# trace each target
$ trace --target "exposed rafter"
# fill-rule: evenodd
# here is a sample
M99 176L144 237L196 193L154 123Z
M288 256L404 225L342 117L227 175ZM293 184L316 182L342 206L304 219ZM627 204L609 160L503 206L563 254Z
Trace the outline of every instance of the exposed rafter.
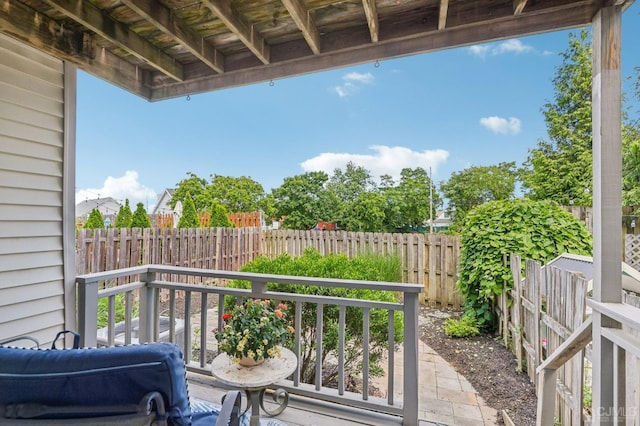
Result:
M140 82L148 79L148 72L139 69L123 59L101 48L96 48L91 35L87 33L81 36L65 28L55 21L16 0L3 0L0 9L0 32L6 31L16 37L25 41L36 45L47 54L70 61L79 65L86 71L146 99L151 98L151 89ZM40 22L38 28L34 30L32 22ZM80 38L85 40L79 44L74 41Z
M161 31L170 36L177 42L181 44L195 56L214 70L219 73L224 72L224 56L194 30L186 24L183 20L176 18L174 14L167 8L160 3L154 0L123 0L121 1Z
M526 5L528 0L513 0L514 10L514 15L518 15L522 13Z
M245 45L265 64L269 64L270 58L269 47L263 38L247 20L234 8L230 2L222 0L203 0L202 4L209 9L220 18L231 31L238 36Z
M439 11L438 30L442 30L446 28L446 24L448 12L449 0L440 0Z
M289 12L291 16L302 33L313 53L317 55L320 54L320 38L318 30L309 12L299 0L281 0Z
M363 6L367 20L368 25L371 36L371 41L376 44L379 40L379 24L377 8L376 4L376 0L362 0Z
M545 1L523 0L428 0L269 0L0 0L0 30L58 58L77 64L81 69L150 100L157 100L267 81L358 64L512 37L589 25L597 12L606 6L628 7L634 0L561 0Z
M183 72L181 64L177 63L173 58L140 36L124 24L112 19L91 3L87 1L53 0L43 0L48 4L67 16L83 25L100 36L115 44L137 58L147 63L154 68L178 81L183 81Z

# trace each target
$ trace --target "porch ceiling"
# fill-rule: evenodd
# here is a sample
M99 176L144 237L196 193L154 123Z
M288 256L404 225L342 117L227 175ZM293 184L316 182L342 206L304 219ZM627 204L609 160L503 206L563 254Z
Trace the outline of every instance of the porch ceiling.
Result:
M363 63L505 38L588 25L599 8L613 4L628 6L632 0L308 0L0 0L0 31L14 36L56 57L75 63L85 71L150 100L159 100Z

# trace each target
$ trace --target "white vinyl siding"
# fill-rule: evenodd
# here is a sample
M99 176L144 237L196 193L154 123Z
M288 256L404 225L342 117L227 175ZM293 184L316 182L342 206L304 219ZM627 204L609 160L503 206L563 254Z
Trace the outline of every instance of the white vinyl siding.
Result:
M49 343L54 335L65 327L65 291L63 203L64 195L65 92L64 63L9 37L0 34L0 341L24 334L38 338L43 343Z

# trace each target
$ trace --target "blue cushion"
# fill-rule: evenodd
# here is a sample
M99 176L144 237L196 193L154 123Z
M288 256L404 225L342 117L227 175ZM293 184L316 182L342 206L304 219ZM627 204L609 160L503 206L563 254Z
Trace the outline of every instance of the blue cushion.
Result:
M186 384L186 371L180 347L169 343L149 343L149 344L99 348L65 349L27 349L7 347L0 347L0 404L31 402L54 406L88 406L137 404L147 392L156 391L162 394L171 425L189 425L191 415Z

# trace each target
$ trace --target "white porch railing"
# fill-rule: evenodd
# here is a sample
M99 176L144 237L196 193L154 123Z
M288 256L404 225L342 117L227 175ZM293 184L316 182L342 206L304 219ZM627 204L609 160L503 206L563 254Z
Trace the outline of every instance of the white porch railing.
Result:
M189 370L210 375L206 351L218 351L206 336L213 334L207 324L210 320L208 310L211 299L218 306L216 324L221 328L225 297L235 299L246 297L284 301L297 304L314 304L317 308L317 329L322 330L324 306L337 306L339 310L338 349L336 356L338 365L338 384L336 389L323 386L323 363L316 363L315 384L301 383L299 369L293 374L293 379L278 383L278 387L284 388L291 393L322 400L400 416L404 425L418 425L418 296L423 290L423 285L259 274L154 265L149 265L80 276L77 277L78 303L78 326L85 347L97 345L98 298L108 298L108 322L106 333L106 344L116 344L116 296L123 293L125 297L123 344L131 343L134 329L133 300L139 301L138 342L158 341L160 334L160 314L158 310L161 291L168 300L168 312L162 315L168 318L168 340L185 348L185 361ZM368 381L370 372L369 355L369 322L371 309L386 310L388 315L387 399L369 396ZM348 307L361 308L363 317L362 393L357 393L345 390L344 348L346 311ZM368 300L274 292L267 289L267 282L327 287L391 291L400 295L398 303L381 302ZM239 279L251 282L251 290L177 283L159 277L190 276L214 280L226 280ZM395 312L403 312L404 373L401 385L394 381ZM197 321L200 355L194 362L191 355L193 329L192 317L196 310L191 307L194 294L200 297L199 317ZM301 350L301 309L295 309L295 342L294 351L300 360ZM177 295L184 297L184 318L178 318ZM315 341L318 359L322 346L323 334L319 331ZM131 283L109 288L108 282L124 278ZM403 401L395 401L394 390L402 386ZM184 320L182 333L176 333L176 319Z
M604 393L613 396L613 407L592 407L592 411L598 410L599 417L617 425L636 424L639 414L638 395L633 394L638 391L640 379L637 367L640 363L640 340L637 335L640 331L640 309L625 303L603 303L587 298L587 305L591 307L594 313L598 313L615 325L610 327L600 327L601 333L595 336L591 317L586 321L555 351L537 368L538 378L538 395L537 426L551 426L555 425L554 410L556 398L556 389L557 369L582 350L594 339L601 339L604 344L612 346L614 355L612 360L614 374L608 383L604 383L600 388L592 388L593 395Z

